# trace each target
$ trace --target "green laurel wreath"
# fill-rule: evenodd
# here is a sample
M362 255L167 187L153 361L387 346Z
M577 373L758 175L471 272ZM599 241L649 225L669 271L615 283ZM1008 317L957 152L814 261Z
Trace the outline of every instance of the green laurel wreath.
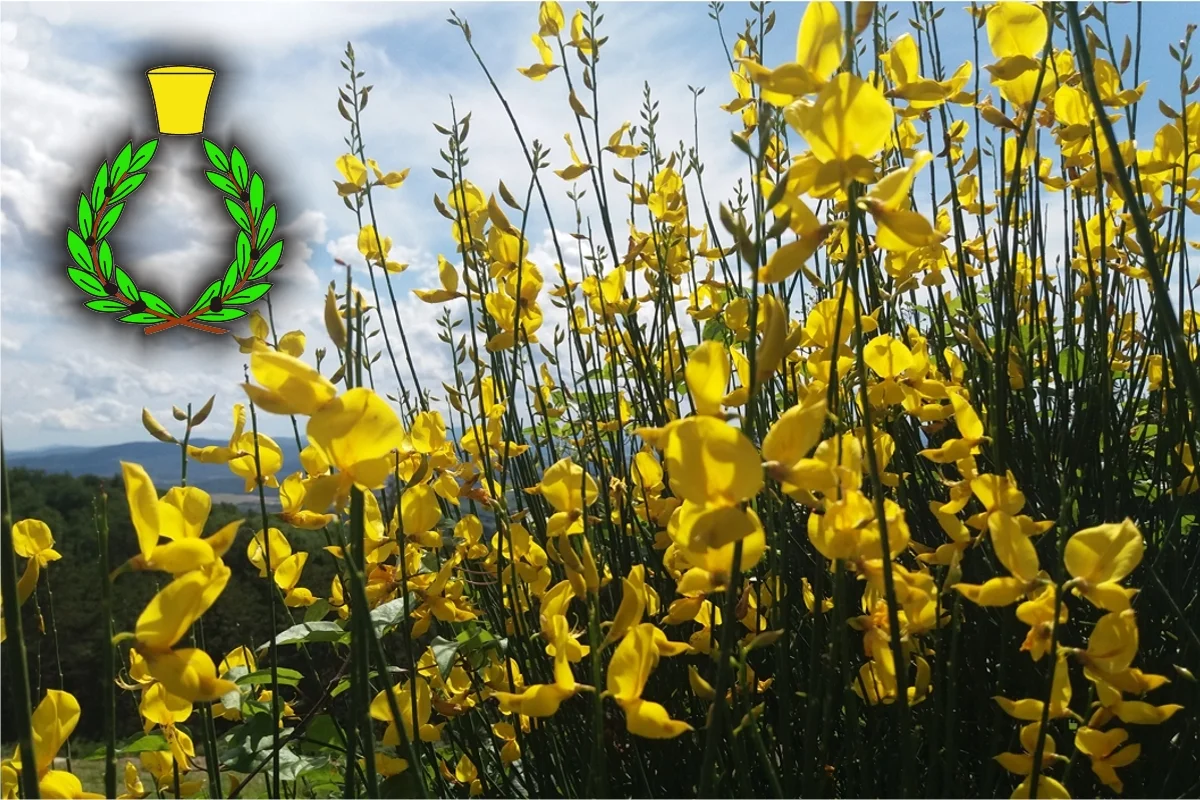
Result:
M229 331L205 323L229 322L247 314L245 307L265 296L273 284L262 279L279 266L285 244L281 239L271 243L277 220L276 205L265 206L265 183L258 172L252 174L241 151L234 146L228 154L212 141L203 140L207 158L214 169L204 172L209 182L226 195L225 206L239 230L235 245L235 256L220 279L214 280L182 316L157 294L139 289L132 277L115 262L108 238L121 216L128 198L141 186L147 176L144 171L157 151L158 139L150 139L135 150L130 140L115 158L100 165L89 192L81 193L78 206L78 230L67 230L67 246L75 265L67 268L71 282L93 298L84 305L97 313L117 315L120 322L143 326L147 335L182 326L222 335Z

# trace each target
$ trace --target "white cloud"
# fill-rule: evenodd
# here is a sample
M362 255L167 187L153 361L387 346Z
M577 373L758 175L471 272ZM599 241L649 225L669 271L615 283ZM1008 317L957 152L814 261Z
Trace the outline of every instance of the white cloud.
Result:
M459 116L472 113L467 178L491 193L502 178L519 198L525 198L526 162L502 108L440 4L196 4L5 4L0 93L0 191L5 263L0 342L6 437L12 447L141 439L138 417L143 404L165 421L171 404L199 403L216 392L218 410L244 399L238 384L247 359L232 343L200 335L137 337L124 327L77 308L81 297L66 281L45 281L45 256L60 249L61 200L82 183L81 166L95 160L104 145L87 134L108 135L129 125L128 54L175 45L209 47L230 64L217 78L225 102L209 112L213 139L247 136L246 156L270 178L268 191L278 194L287 244L280 284L270 295L277 331L306 330L309 351L330 346L324 331L321 300L329 279L345 280L334 256L355 265L354 284L373 297L356 245L358 222L333 191L334 163L349 129L336 110L336 90L347 78L338 61L347 38L354 39L360 68L374 87L363 120L367 151L385 170L413 168L401 189L373 193L379 229L394 241L391 257L410 266L391 280L395 308L382 275L375 275L383 307L378 317L393 342L401 381L413 387L397 328L398 316L420 384L439 395L451 369L449 348L437 338L442 307L423 304L410 290L438 286L437 254L455 261L449 223L429 203L433 192L445 196L448 186L430 172L446 142L430 123L450 123L451 97ZM607 44L599 72L602 139L626 120L639 121L644 78L652 80L661 148L692 144L692 100L686 84L711 86L700 104L701 147L709 198L723 197L745 165L727 142L732 119L715 107L731 94L715 34L701 7L615 6L605 8ZM221 235L230 223L194 185L195 158L166 148L156 158L155 179L138 192L138 213L121 222L123 262L174 301L169 288L229 257ZM533 5L462 8L484 57L530 142L537 138L550 148L552 168L569 164L564 132L581 144L560 71L537 84L515 72L538 57L527 41L534 24ZM567 183L546 171L545 188L569 275L579 279L578 246L565 232L575 221ZM549 282L556 281L556 255L537 194L527 226L533 259ZM605 154L604 177L615 208L624 209L625 187L611 179L613 166L628 174L628 164ZM373 367L379 391L393 391L397 379L386 351ZM544 342L566 315L543 296ZM215 412L204 435L228 433L228 413ZM290 423L264 415L264 429L290 436ZM595 216L594 188L584 179L583 214ZM622 209L613 221L618 247L623 249L627 224ZM681 30L712 38L701 48ZM576 83L581 66L567 50Z

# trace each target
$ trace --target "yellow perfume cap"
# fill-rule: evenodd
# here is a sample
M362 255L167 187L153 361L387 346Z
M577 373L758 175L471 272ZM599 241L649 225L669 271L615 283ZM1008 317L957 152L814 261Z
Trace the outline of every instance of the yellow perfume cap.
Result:
M147 73L153 97L160 133L164 134L187 135L200 134L203 129L204 119L208 97L215 77L215 71L209 68L194 66L165 66L150 69Z

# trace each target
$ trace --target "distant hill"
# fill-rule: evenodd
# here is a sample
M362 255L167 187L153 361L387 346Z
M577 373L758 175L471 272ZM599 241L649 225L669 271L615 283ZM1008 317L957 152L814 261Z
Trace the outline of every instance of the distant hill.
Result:
M150 440L97 447L51 447L35 450L5 453L8 465L55 474L66 474L76 477L91 475L107 479L120 474L120 461L137 462L145 468L160 492L179 482L181 467L181 455L178 447ZM203 464L189 459L188 468L188 483L213 494L216 501L230 502L240 506L257 505L257 496L244 494L245 483L224 465ZM294 442L279 441L284 451L284 474L299 469L299 459ZM225 445L227 441L192 439L194 446ZM269 506L277 506L277 493L269 490L266 496Z

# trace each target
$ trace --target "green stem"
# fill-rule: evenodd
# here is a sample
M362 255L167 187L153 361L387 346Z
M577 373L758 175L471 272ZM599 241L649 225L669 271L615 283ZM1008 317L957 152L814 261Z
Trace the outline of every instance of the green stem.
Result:
M115 649L113 642L114 631L112 608L112 590L110 574L108 511L108 499L106 490L101 486L98 510L95 515L102 601L103 631L103 655L104 685L103 692L105 743L105 797L116 797L117 788Z
M4 461L3 444L0 438L0 495L3 499L2 523L0 527L0 556L2 560L3 579L0 585L2 596L8 660L8 682L12 693L11 700L17 706L13 714L18 742L22 756L20 781L22 795L26 798L40 798L38 773L32 742L32 717L29 679L17 586L16 559L13 540L11 507L7 471Z
M271 638L268 644L271 677L272 749L272 774L269 788L273 797L281 798L280 774L279 719L278 649L276 641L278 633L274 592L274 566L272 560L268 516L265 499L264 480L262 476L260 446L255 405L251 402L249 407L254 438L254 453L257 485L262 527L264 556L268 582L272 590L268 592Z

